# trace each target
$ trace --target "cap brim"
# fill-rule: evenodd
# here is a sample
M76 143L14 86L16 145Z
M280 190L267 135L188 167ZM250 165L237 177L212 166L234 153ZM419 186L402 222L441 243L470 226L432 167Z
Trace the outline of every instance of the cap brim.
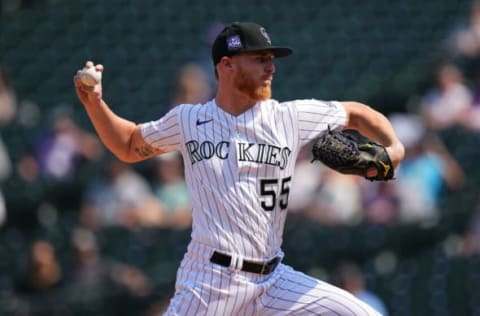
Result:
M285 47L280 47L273 46L269 47L253 49L242 50L237 53L259 52L261 52L268 51L273 53L276 58L285 57L290 55L294 52L291 48Z
M285 57L290 55L294 52L293 51L291 48L285 47L274 47L271 49L273 52L275 57Z

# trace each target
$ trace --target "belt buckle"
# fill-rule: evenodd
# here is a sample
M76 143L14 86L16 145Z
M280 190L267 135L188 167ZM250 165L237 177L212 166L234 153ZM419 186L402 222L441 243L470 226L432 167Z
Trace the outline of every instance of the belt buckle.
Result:
M263 263L261 269L260 274L268 274L272 272L276 267L278 264L280 260L280 258L278 257L276 257L271 260Z
M269 263L268 262L264 262L262 265L261 269L260 274L265 275L263 274L268 274L269 272L269 265L268 265Z

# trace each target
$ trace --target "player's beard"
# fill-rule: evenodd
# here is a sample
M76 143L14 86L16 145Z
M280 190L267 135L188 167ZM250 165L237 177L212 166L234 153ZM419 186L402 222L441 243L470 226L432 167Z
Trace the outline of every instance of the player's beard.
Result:
M241 68L239 68L235 78L234 83L238 90L244 93L249 97L255 100L259 101L269 99L271 96L271 85L264 86L260 85L253 80L250 75Z

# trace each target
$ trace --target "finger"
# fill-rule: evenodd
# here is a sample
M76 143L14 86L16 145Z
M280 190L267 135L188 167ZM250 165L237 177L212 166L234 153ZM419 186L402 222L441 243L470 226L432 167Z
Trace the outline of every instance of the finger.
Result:
M77 74L73 76L74 85L77 87L81 87L82 84L79 77L78 72L77 73Z
M369 178L376 177L378 173L378 170L375 168L369 168L366 173L366 176Z
M77 72L77 74L73 77L74 83L76 87L81 88L85 86L82 82L79 75L79 72Z
M94 63L91 61L87 61L85 65L87 67L85 68L90 68L94 66Z
M104 68L105 67L101 64L97 64L96 66L95 64L95 69L98 71L103 72Z
M75 87L81 91L86 92L90 92L94 90L94 86L86 86L80 79L78 75L75 75L74 78L74 83Z
M83 83L80 77L81 70L78 70L76 75L73 77L75 86L84 90L85 91L93 91L94 86L88 86ZM97 86L98 86L98 84L94 85Z
M78 70L76 74L73 76L74 80L80 82L80 72L82 71Z
M80 89L88 93L90 93L94 91L95 86L86 86L86 85L82 83L80 87Z

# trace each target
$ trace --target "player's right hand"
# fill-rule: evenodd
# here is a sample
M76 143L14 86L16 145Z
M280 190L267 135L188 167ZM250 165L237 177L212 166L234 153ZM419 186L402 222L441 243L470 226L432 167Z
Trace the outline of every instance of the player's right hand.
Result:
M79 99L85 106L91 106L98 105L101 103L103 92L101 81L93 87L87 86L80 80L79 74L80 70L79 69L73 78L76 92ZM98 71L103 72L104 68L103 65L99 64L95 65L92 61L87 61L84 67L89 68L94 67Z

